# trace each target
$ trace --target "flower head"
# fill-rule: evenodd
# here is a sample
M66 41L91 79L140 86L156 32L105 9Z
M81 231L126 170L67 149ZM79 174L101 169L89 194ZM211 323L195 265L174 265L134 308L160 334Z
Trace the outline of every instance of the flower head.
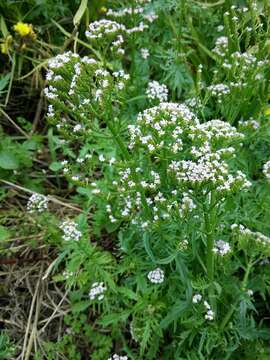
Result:
M97 298L98 300L102 300L104 297L104 293L107 289L103 282L97 283L99 282L95 282L94 284L93 282L91 289L89 293L90 300L95 300Z
M162 283L164 280L164 271L162 269L158 268L157 268L154 270L149 272L148 274L148 278L150 281L151 282L157 284Z
M36 212L40 213L48 209L48 201L47 197L41 194L35 193L29 198L27 205L27 210L29 213L33 213Z
M22 37L30 36L33 37L35 36L32 25L27 23L19 22L18 23L14 25L14 30Z

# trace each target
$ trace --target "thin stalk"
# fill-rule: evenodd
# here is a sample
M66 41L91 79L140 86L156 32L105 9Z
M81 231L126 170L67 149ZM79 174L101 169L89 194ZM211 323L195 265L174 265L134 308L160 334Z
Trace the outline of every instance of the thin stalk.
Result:
M110 123L110 121L106 121L107 125L114 138L114 139L118 145L122 153L123 157L127 160L131 159L130 158L130 155L124 143L119 135L120 134L116 132L114 128Z
M220 329L223 330L229 321L234 312L235 311L238 300L235 302L234 302L226 315L223 320L221 324ZM245 292L246 288L248 280L249 275L253 265L254 265L252 261L249 261L247 265L244 277L242 281L241 290Z
M207 239L206 252L206 265L208 278L210 283L209 292L209 299L212 307L215 309L214 288L214 255L213 251L214 243L214 232L216 217L216 209L215 204L216 200L214 190L210 194L210 204L209 208L204 211L205 226Z

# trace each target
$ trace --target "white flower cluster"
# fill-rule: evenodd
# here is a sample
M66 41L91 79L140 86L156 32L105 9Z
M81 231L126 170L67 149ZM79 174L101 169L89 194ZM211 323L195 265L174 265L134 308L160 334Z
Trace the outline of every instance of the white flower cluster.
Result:
M253 87L253 82L251 81L247 84L246 79L252 77L254 81L257 80L264 80L264 69L267 69L268 63L269 65L269 60L258 60L255 55L251 54L250 52L246 52L242 53L239 51L230 54L228 50L228 38L224 36L220 36L216 41L215 47L212 51L216 54L220 56L219 61L221 66L227 73L227 79L231 79L228 84L231 90L236 89L243 89L250 85L251 83Z
M145 14L145 8L141 6L136 6L138 7L128 7L117 10L109 9L108 10L106 15L115 18L123 18L124 21L127 17L128 16L137 15L141 15L140 17L150 22L151 23L158 18L158 17L154 11L146 12Z
M125 17L128 15L134 15L141 14L144 12L144 8L140 6L141 7L134 7L136 8L128 7L117 10L114 10L110 8L107 12L106 15L109 16L116 18L120 18Z
M147 48L143 48L140 50L141 56L145 61L149 56L150 54L148 49Z
M252 130L256 130L260 128L260 123L254 119L252 118L249 119L244 121L245 120L240 120L238 123L239 129L242 130L246 130L250 129Z
M50 101L47 115L56 125L57 129L65 135L71 133L76 134L80 137L89 135L92 131L92 124L89 120L89 116L94 115L94 108L98 106L108 97L118 97L126 86L129 76L123 70L119 70L112 73L103 68L102 64L91 58L85 56L81 58L79 55L68 52L49 61L48 81L48 85L44 92L46 96ZM63 113L72 111L76 116L76 123L63 117ZM59 76L63 77L61 81L57 82L53 80Z
M188 212L192 212L197 207L192 198L188 195L193 193L192 192L190 189L189 193L184 192L183 195L182 201L180 209L180 213L182 216L186 213Z
M236 128L232 126L227 122L222 121L218 119L215 119L199 125L192 129L192 133L190 135L190 139L200 139L209 141L213 142L217 140L231 140L229 141L242 139L245 137L244 134L238 132Z
M103 282L97 283L99 282L94 282L96 283L93 283L90 290L89 295L90 300L95 300L97 298L98 300L102 300L104 297L104 293L107 289Z
M64 233L62 238L66 241L73 241L71 240L77 241L81 238L82 234L77 228L77 224L73 221L72 220L68 220L61 223L60 228L63 232Z
M62 54L60 54L53 58L48 61L48 65L49 69L57 69L63 67L63 65L68 63L69 62L70 62L72 57L76 57L78 55L71 53L73 52L69 51ZM53 78L54 73L51 71L49 71L46 76L47 81L48 80L52 80Z
M113 52L114 51L119 55L124 55L125 51L122 47L121 47L124 42L124 39L122 35L118 35L114 41L112 43L110 48Z
M40 213L48 209L48 198L41 194L36 193L32 194L28 200L27 205L27 210L29 213L33 213L37 212Z
M154 270L149 272L147 276L150 281L151 282L155 284L159 284L163 282L164 280L164 271L162 269L158 268L157 268Z
M215 315L212 309L211 308L210 304L205 300L204 300L203 304L206 310L205 319L211 321L213 320ZM195 304L197 304L201 302L203 298L201 294L198 293L193 296L192 301Z
M74 93L74 89L76 86L77 80L81 73L81 63L77 62L76 64L75 62L74 69L74 74L71 81L70 86L70 88L68 92L68 95L73 95Z
M126 356L121 356L117 354L115 354L109 358L107 359L110 360L128 360L128 357Z
M222 57L226 57L225 56L228 50L228 38L224 36L222 36L216 39L216 40L214 49L212 51L218 55Z
M217 99L218 103L222 103L222 98L230 93L230 89L228 85L220 83L221 84L214 84L208 87L207 88L210 94L213 96L217 97Z
M214 253L219 255L222 256L226 255L227 254L231 251L231 248L229 243L222 240L216 240L214 244L213 251Z
M200 294L195 294L192 299L192 302L195 304L199 303L202 299L202 295Z
M187 127L198 124L198 121L196 117L185 104L167 103L165 102L144 111L138 114L137 121L137 125L131 125L128 127L130 135L130 139L129 148L132 150L136 143L145 146L151 152L165 148L169 149L174 153L176 153L182 149L183 143L181 137Z
M205 319L211 321L213 320L215 315L212 309L211 308L210 304L205 300L203 304L204 304L204 306L206 309Z
M231 146L225 147L222 141L226 141L226 144L243 138L242 134L237 132L235 128L227 123L220 120L214 120L201 124L195 116L186 105L171 103L162 103L157 106L147 109L138 115L136 125L129 125L130 140L129 147L134 153L135 159L134 168L124 166L119 172L119 181L112 184L114 191L119 194L120 202L118 207L114 207L114 212L111 206L107 208L108 215L112 222L125 218L143 229L165 223L171 218L180 219L191 216L195 217L196 204L194 200L196 193L191 191L200 189L204 191L215 189L219 192L220 199L229 193L235 192L250 186L251 184L240 170L232 173L226 159L233 158L235 149ZM152 219L143 220L142 211L147 206ZM142 152L146 154L147 163L142 166L141 157ZM168 186L167 181L171 188L164 191L164 186ZM164 152L168 160L164 164ZM182 190L179 192L175 189L180 186ZM164 184L164 174L167 179Z
M193 111L197 112L203 108L203 105L200 99L196 97L192 97L185 100L185 104Z
M89 28L90 29L85 32L86 37L90 39L99 39L105 36L106 35L113 35L118 34L126 30L125 26L124 25L114 21L103 19L96 21L90 23Z
M270 160L264 164L263 167L263 173L267 180L270 181Z
M67 280L72 277L74 277L75 273L70 271L64 271L62 275L63 275L64 279Z
M269 237L265 235L260 232L256 231L252 231L241 224L237 225L238 224L233 224L232 226L231 224L231 229L235 232L237 232L242 235L246 236L251 239L252 239L261 244L266 246L270 246L270 237Z
M168 168L170 172L175 175L176 179L179 183L184 183L192 185L190 186L203 185L210 185L220 192L228 192L237 190L237 189L250 187L251 183L247 180L245 175L241 171L237 171L235 176L229 173L229 168L227 163L221 158L224 154L228 153L228 149L221 149L215 152L210 152L203 155L196 161L188 160L172 161ZM230 154L230 147L229 152Z
M149 99L153 100L157 100L160 102L166 102L168 98L168 88L163 84L158 83L160 82L155 81L150 81L146 90L146 94Z

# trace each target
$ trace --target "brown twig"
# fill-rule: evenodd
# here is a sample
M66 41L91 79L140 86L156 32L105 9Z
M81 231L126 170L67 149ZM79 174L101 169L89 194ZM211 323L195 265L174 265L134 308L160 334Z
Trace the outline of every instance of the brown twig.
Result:
M67 203L54 197L50 195L48 195L47 198L48 200L57 204L74 210L80 212L82 212L82 209L77 207L72 204ZM0 178L0 182L1 182L9 186L25 192L32 194L36 194L38 192L35 192L26 188L8 181L1 179Z
M29 135L18 125L17 124L4 110L0 107L0 111L5 118L25 137L29 139Z

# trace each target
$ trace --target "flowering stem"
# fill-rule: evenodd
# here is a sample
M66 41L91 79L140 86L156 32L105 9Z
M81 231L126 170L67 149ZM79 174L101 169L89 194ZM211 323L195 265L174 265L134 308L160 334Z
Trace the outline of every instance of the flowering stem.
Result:
M251 261L249 262L248 262L243 280L242 281L241 291L245 291L246 289L247 284L249 275L253 265L255 264ZM220 329L223 330L229 321L234 312L235 311L238 300L231 306L231 308L230 309L224 318L221 324Z
M214 232L216 215L215 198L215 193L212 191L210 194L210 204L209 208L204 210L205 226L206 233L207 239L207 244L206 261L207 273L210 284L209 291L209 299L212 306L215 310L214 297L214 287L213 283L214 277L214 255L213 251L214 241Z
M119 147L125 160L129 160L130 159L130 155L124 143L119 135L114 128L110 122L111 121L106 121L107 125L111 133L112 134L115 141Z

